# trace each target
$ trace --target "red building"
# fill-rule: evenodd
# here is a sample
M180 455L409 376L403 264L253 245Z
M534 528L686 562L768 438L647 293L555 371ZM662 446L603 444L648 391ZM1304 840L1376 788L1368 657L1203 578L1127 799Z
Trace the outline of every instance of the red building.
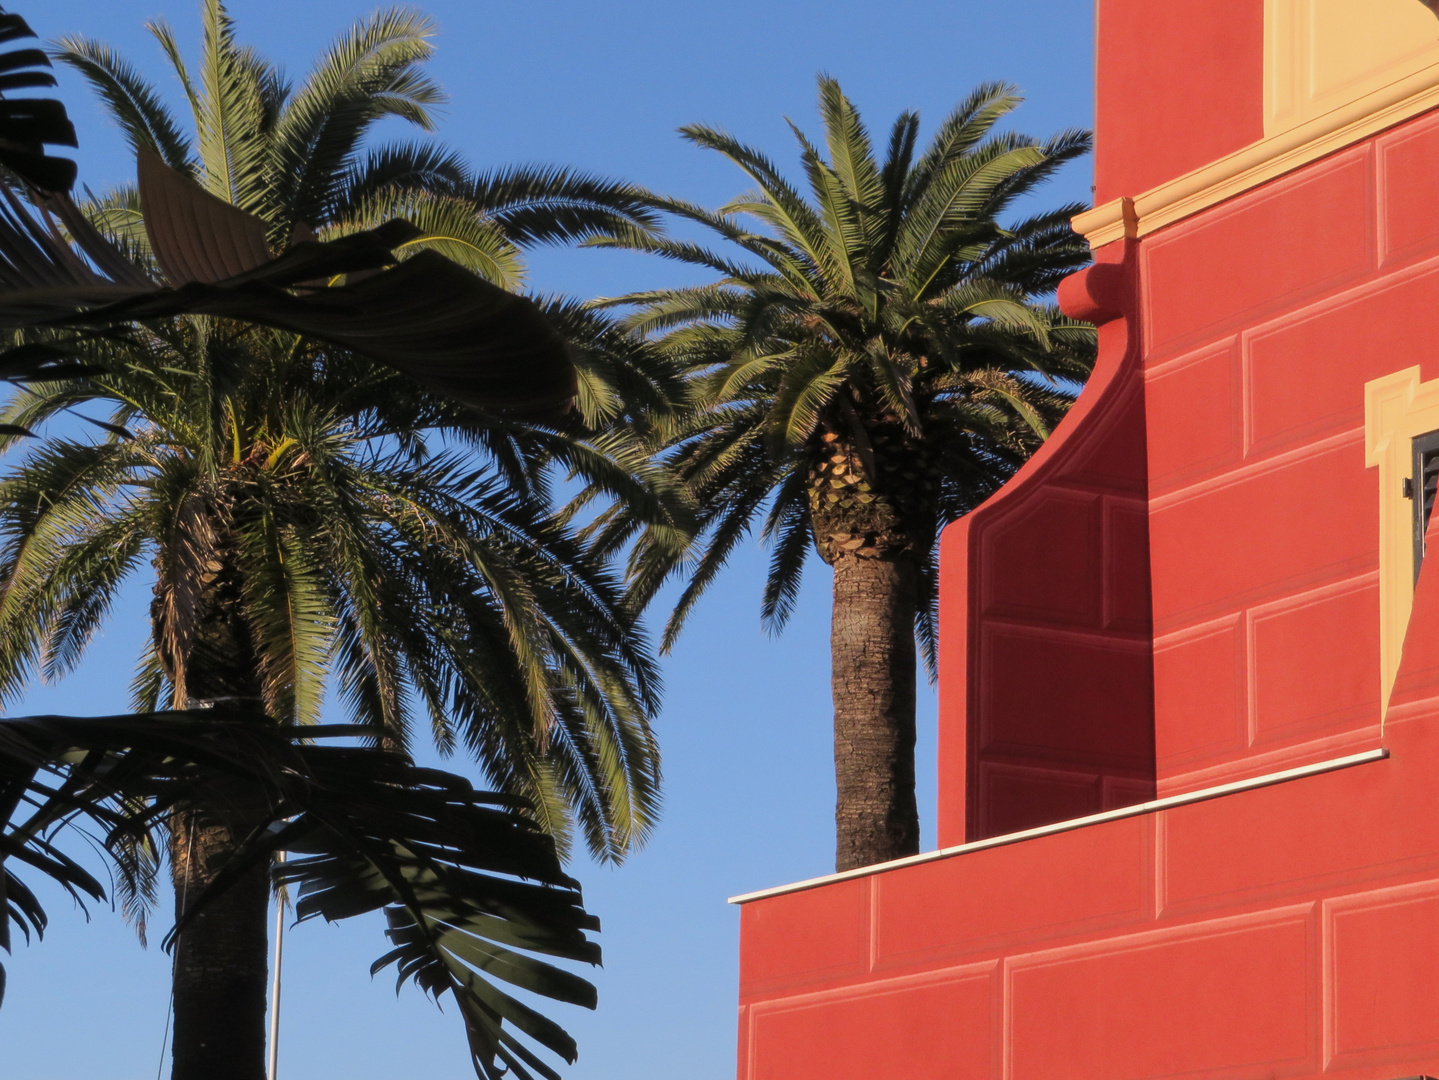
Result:
M742 897L740 1080L1124 1080L1338 1076L1377 1080L1439 1071L1439 559L1421 559L1438 469L1439 377L1439 21L1424 0L1098 0L1097 207L1075 221L1094 246L1096 264L1060 290L1067 311L1100 324L1101 360L1078 405L1047 445L1003 491L943 536L939 852Z

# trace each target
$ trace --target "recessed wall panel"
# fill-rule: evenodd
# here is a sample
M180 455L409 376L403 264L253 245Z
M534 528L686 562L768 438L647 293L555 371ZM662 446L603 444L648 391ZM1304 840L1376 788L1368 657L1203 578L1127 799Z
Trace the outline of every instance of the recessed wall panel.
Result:
M895 981L853 991L754 1006L750 1017L750 1080L870 1080L891 1077L907 1080L991 1080L993 1076L993 967L917 981Z
M1307 908L1120 938L1010 961L1008 979L1010 1022L1008 1045L1011 1080L1155 1080L1186 1075L1257 1079L1313 1072L1317 1063L1318 1007L1316 937L1311 910Z

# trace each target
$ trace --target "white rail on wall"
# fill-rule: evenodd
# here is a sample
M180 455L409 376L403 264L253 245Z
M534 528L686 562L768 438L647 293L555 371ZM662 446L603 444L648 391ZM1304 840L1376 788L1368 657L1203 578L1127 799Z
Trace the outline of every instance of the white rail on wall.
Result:
M1385 759L1391 754L1386 747L1372 750L1112 810L891 861L732 897L728 903L740 904L788 894L978 851L1189 804Z

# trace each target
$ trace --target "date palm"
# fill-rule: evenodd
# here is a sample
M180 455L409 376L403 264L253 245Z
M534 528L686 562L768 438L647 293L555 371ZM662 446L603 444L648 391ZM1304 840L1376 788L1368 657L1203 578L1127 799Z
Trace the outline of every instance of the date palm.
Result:
M760 152L709 126L686 126L684 137L736 163L755 187L714 212L671 199L668 212L715 235L730 251L625 230L597 242L650 252L715 272L714 283L636 293L600 303L630 308L626 326L657 345L689 373L692 406L669 430L665 460L692 491L703 518L701 536L683 558L640 539L632 564L637 594L647 598L668 575L684 571L688 579L666 629L666 647L740 541L757 525L774 547L762 612L771 629L781 628L791 610L810 548L833 568L832 674L836 780L837 870L914 854L920 841L914 793L916 634L933 666L937 532L991 494L1044 438L1093 364L1093 329L1073 324L1045 300L1061 278L1087 262L1088 250L1067 224L1079 207L1063 206L1010 222L1017 203L1090 147L1087 133L1069 130L1043 142L994 129L1019 103L1011 87L981 85L944 120L926 149L918 153L919 118L906 112L893 124L883 160L878 160L860 116L837 82L818 81L825 150L794 128L808 189L808 199ZM629 528L621 512L603 522L615 544Z
M656 811L658 760L647 722L657 691L650 657L601 560L545 509L545 480L553 464L566 465L613 494L646 499L641 466L616 435L591 437L585 428L624 413L607 389L650 382L581 352L578 416L552 422L476 411L382 363L319 337L205 317L158 318L122 338L81 341L79 376L31 383L5 410L5 444L32 430L43 434L0 483L0 625L0 693L12 695L35 674L58 678L73 667L125 581L149 568L155 578L150 635L134 690L136 709L228 702L294 725L314 722L327 684L379 743L403 752L414 716L423 716L442 749L465 749L500 791L526 798L543 828L564 847L576 830L596 855L618 859L646 834ZM123 244L146 273L182 285L197 265L161 239L155 201L146 206L144 177L192 177L208 199L234 208L232 237L250 240L250 265L311 237L338 241L402 214L419 229L400 245L415 265L441 259L509 288L523 275L520 246L649 220L628 189L557 170L510 170L475 179L450 152L414 144L365 151L364 137L377 120L394 115L426 128L440 92L421 72L431 25L410 11L380 12L340 40L297 91L251 50L239 47L222 3L205 0L203 53L193 82L167 29L153 27L179 75L196 127L189 138L146 81L102 44L69 39L56 54L91 79L140 154L142 184L89 206L90 220ZM197 913L191 912L263 817L255 805L198 800L174 808L169 855L183 927L176 958L174 1077L255 1078L263 1071L267 877L257 866ZM557 307L565 324L602 336L594 318ZM77 437L75 417L91 420L98 438ZM143 296L131 315L165 315Z
M292 724L314 723L331 682L347 712L387 745L403 750L420 719L441 745L473 754L492 787L528 799L545 830L562 840L577 828L594 853L617 858L646 834L656 809L658 764L647 720L657 689L651 663L605 567L534 500L518 496L499 471L447 445L442 426L426 431L429 391L372 362L270 331L219 322L178 320L154 325L117 349L95 345L90 357L103 374L28 387L2 414L9 444L22 428L43 434L0 479L0 687L11 697L34 675L57 679L73 669L127 580L154 574L151 629L133 690L136 710L233 700ZM263 1061L268 884L255 872L190 923L179 943L176 967L175 1076L254 1076ZM179 914L215 877L253 821L201 807L178 816L170 851ZM96 422L94 440L73 431L80 415Z

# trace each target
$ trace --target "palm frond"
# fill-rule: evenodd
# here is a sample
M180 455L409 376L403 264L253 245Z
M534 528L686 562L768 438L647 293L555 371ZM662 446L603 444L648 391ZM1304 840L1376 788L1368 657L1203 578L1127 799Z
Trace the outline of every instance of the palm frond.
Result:
M340 210L362 139L375 123L386 117L397 117L430 132L434 127L433 109L445 100L443 93L419 68L432 54L433 21L410 8L392 8L378 11L349 29L319 60L286 107L276 126L274 149L281 203L286 207L291 221L316 225Z
M56 43L55 58L78 71L102 99L133 150L143 145L158 152L170 167L188 175L194 169L192 144L154 86L144 79L138 70L102 42L73 36L62 38Z
M298 918L344 919L374 911L386 913L391 949L373 965L376 971L391 965L435 999L450 995L463 1017L476 1075L491 1080L504 1076L559 1078L540 1050L572 1063L576 1045L560 1026L500 987L503 983L550 1000L594 1008L596 994L589 982L550 961L598 964L601 952L586 934L599 924L583 910L578 884L563 873L553 846L513 800L477 792L462 778L415 766L407 757L378 749L313 743L357 733L347 727L289 729L221 709L118 717L31 717L0 720L0 867L6 918L0 920L0 946L9 949L9 924L41 936L48 920L34 893L10 867L17 863L81 899L104 899L101 884L60 848L55 827L97 826L117 867L136 867L128 846L151 835L170 809L222 786L265 810L250 817L250 837L205 892L193 899L165 943L169 948L191 920L257 863L268 863L276 850L296 854L278 871L277 882L298 890ZM28 802L28 812L15 821L15 810Z
M264 73L235 41L233 23L222 0L202 0L202 49L195 121L202 183L207 191L228 203L264 217L271 208L266 171Z

